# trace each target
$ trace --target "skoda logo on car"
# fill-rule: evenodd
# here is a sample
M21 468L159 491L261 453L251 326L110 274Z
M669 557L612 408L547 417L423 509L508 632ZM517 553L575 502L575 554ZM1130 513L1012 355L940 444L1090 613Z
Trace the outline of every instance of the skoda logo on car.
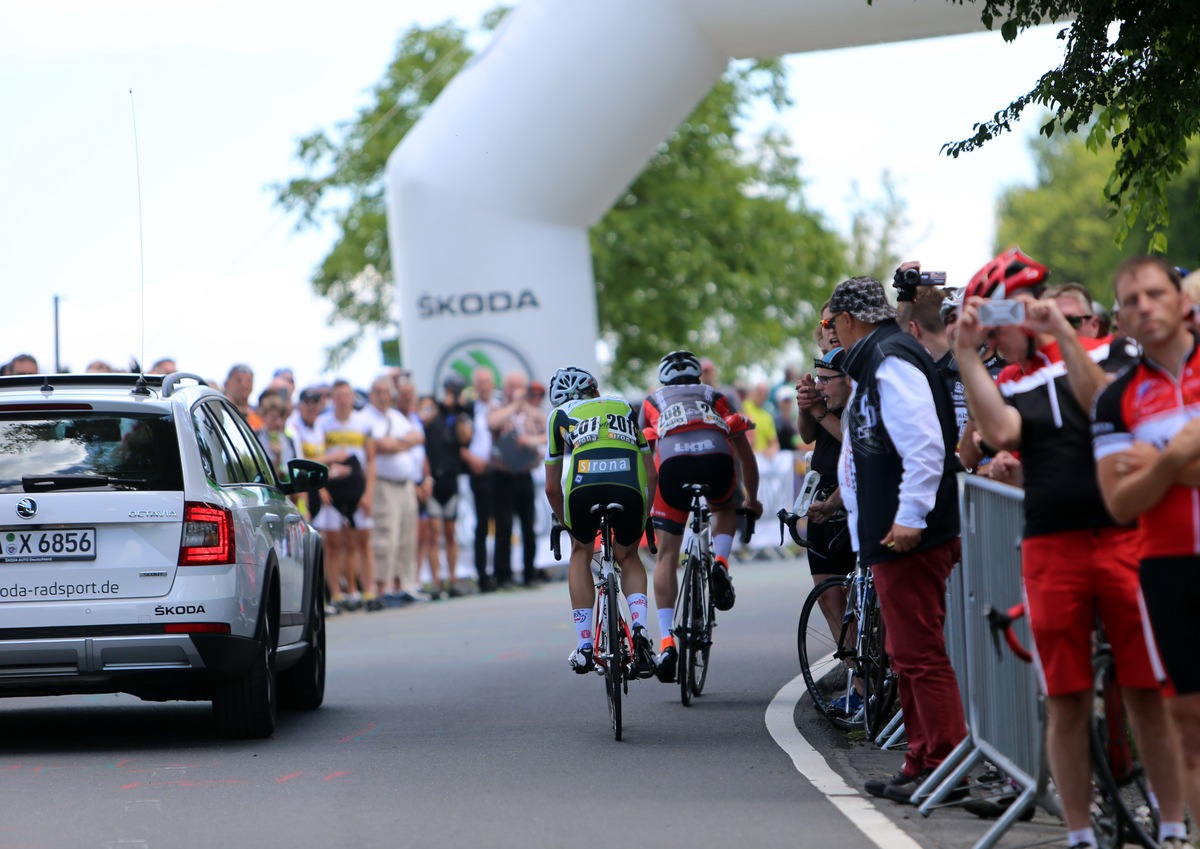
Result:
M21 518L28 519L35 517L38 510L37 502L31 498L22 498L16 505L16 512Z

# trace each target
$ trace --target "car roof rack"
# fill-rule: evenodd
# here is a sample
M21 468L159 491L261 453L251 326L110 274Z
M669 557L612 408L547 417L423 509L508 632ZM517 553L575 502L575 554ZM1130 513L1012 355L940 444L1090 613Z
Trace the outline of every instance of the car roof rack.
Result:
M148 388L159 387L163 398L170 397L182 380L190 380L201 386L208 386L207 382L198 375L185 372L175 372L169 375L143 375L135 373L79 373L0 376L0 389L24 387L34 387L46 392L53 392L56 388L79 387L130 387L134 394L144 394Z

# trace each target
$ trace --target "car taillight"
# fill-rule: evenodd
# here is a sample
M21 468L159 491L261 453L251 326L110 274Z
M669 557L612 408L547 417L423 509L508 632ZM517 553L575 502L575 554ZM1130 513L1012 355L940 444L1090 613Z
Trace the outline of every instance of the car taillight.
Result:
M183 531L178 565L199 565L231 564L235 562L235 550L231 510L201 503L187 502L184 508Z

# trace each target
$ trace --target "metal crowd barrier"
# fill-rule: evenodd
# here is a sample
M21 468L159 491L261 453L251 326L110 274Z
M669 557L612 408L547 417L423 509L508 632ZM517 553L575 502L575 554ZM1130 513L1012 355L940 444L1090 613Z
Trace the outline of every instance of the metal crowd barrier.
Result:
M998 657L985 611L990 606L1003 610L1022 599L1020 543L1023 524L1021 489L963 474L959 476L960 513L962 521L962 563L950 581L946 635L948 651L958 677L966 711L968 736L918 790L919 812L927 817L959 784L981 760L986 759L1013 780L1020 789L1020 796L975 845L975 849L991 848L1028 807L1040 801L1053 810L1055 802L1045 795L1047 773L1043 751L1044 723L1035 668L1012 655L1004 645ZM1024 617L1012 626L1023 644L1032 645Z

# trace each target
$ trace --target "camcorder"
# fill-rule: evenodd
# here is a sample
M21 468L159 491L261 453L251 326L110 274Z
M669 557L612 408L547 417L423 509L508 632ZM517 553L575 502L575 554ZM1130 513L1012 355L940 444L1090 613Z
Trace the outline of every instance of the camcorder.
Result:
M902 302L915 300L917 286L946 286L946 273L942 271L921 271L911 268L896 271L893 282L893 286L898 292L897 300Z

